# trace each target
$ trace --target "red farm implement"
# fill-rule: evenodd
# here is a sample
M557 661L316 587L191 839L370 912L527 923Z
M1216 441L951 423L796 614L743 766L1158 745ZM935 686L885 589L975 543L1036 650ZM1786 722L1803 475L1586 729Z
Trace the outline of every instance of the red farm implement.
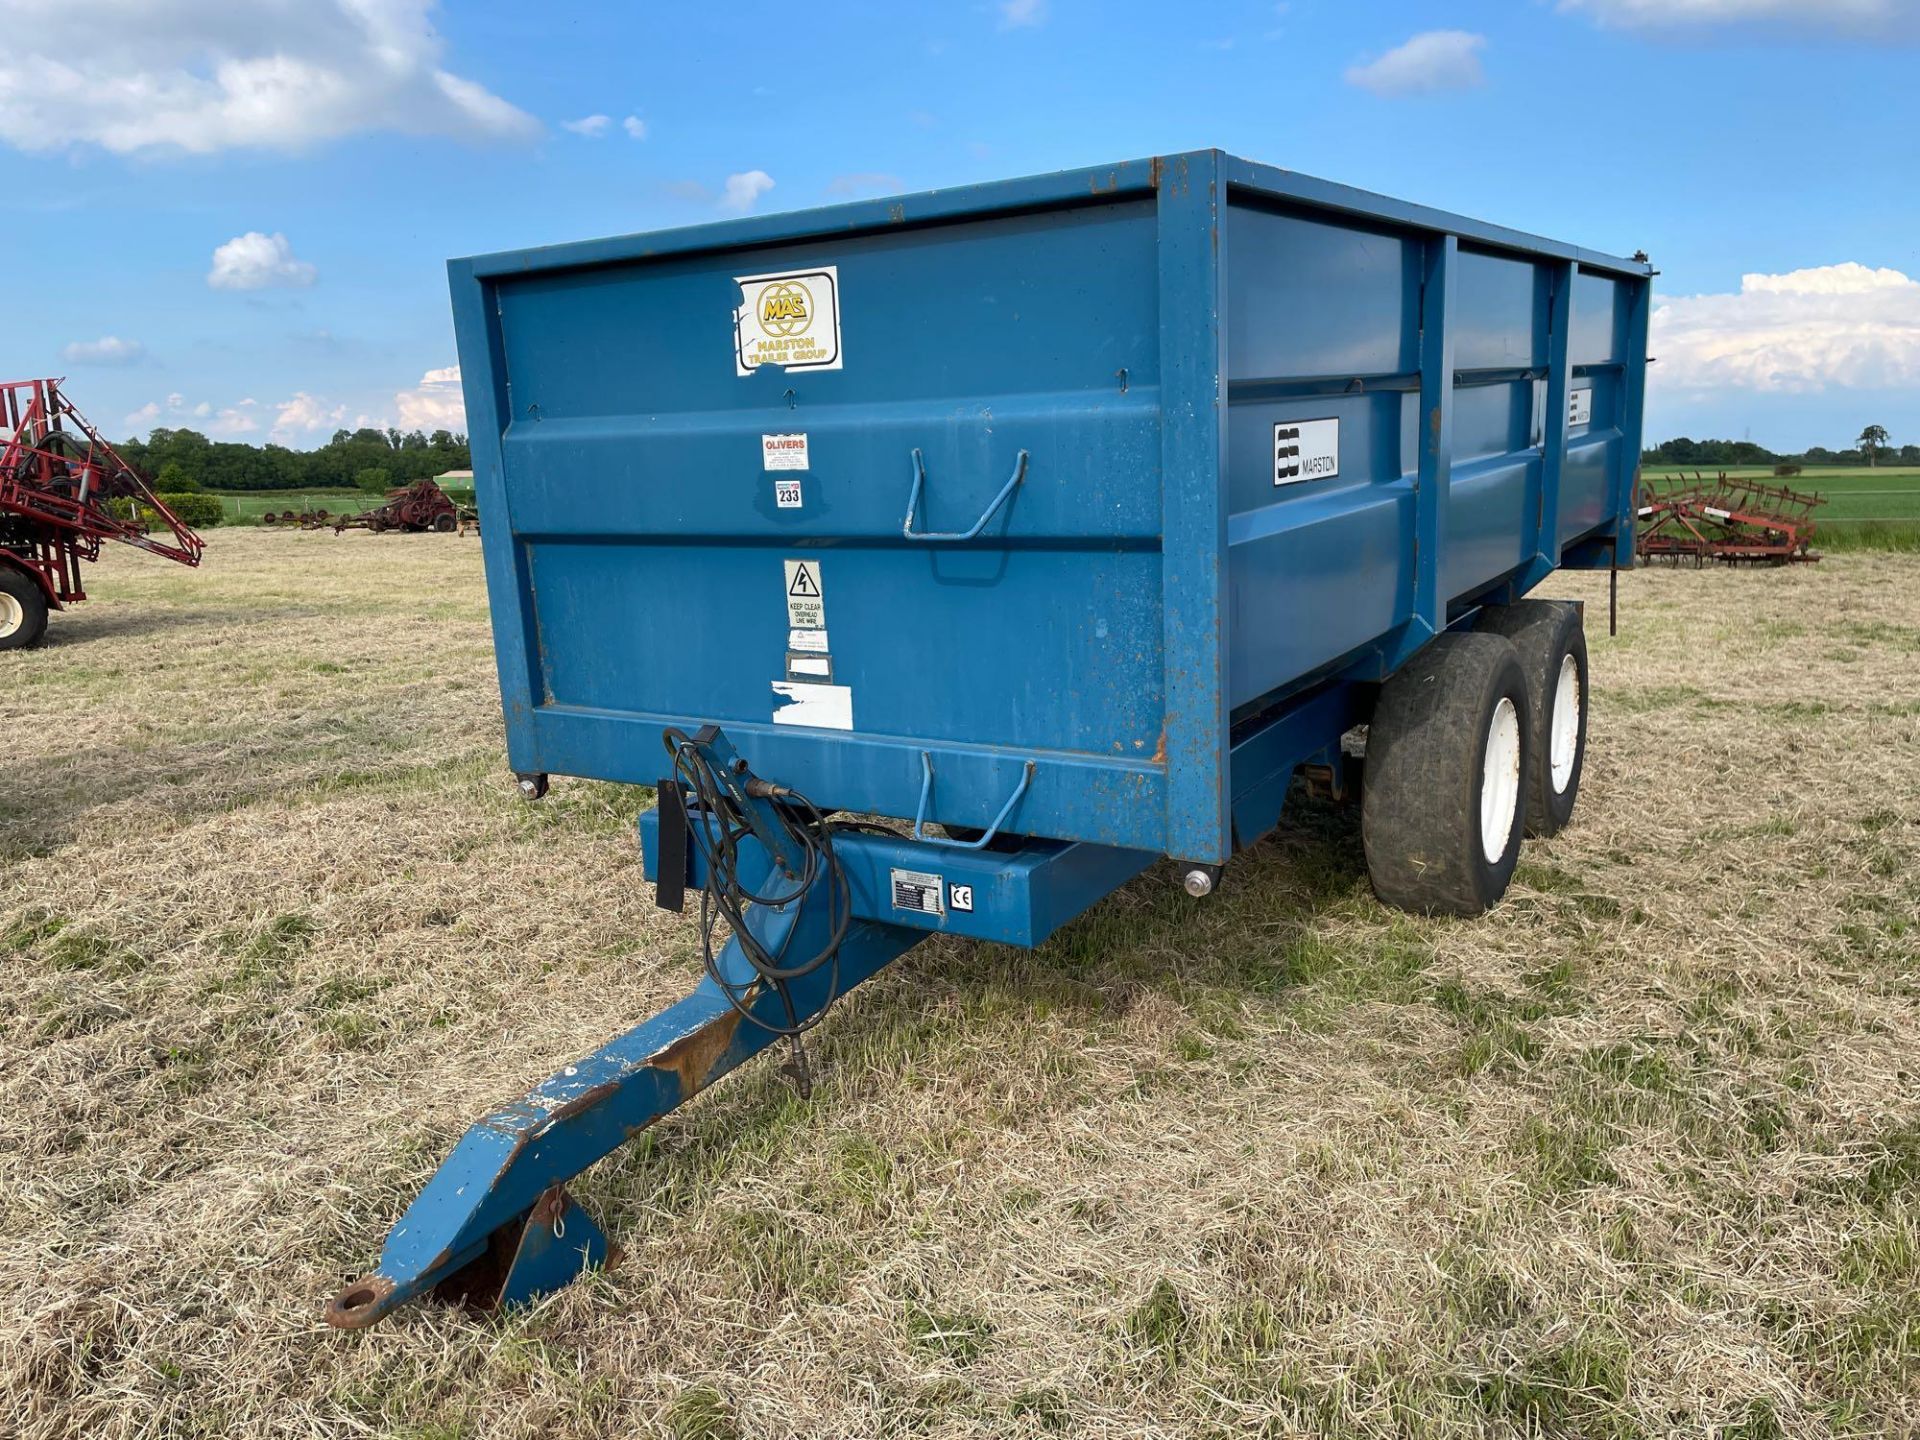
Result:
M100 435L61 392L59 379L0 382L0 650L28 648L42 639L49 611L86 599L79 566L98 559L102 542L111 539L189 566L198 566L205 542L161 503L147 482ZM156 538L144 517L157 517L171 538Z
M1782 564L1817 561L1821 557L1810 549L1816 528L1812 511L1825 500L1820 496L1722 474L1710 481L1696 473L1692 481L1682 478L1664 485L1642 484L1637 510L1637 552L1642 560L1661 559L1702 564L1711 559L1730 564Z
M337 534L351 528L363 528L378 533L391 531L415 533L426 532L453 533L461 528L462 518L459 509L432 479L422 479L406 487L389 490L383 506L355 515L337 517L332 524Z

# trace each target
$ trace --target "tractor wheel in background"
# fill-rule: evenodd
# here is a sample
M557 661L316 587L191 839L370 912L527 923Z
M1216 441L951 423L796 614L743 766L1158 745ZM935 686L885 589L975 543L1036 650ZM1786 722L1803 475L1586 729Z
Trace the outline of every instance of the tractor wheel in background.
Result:
M48 602L38 583L27 574L11 565L0 565L0 651L27 649L39 644L44 636L49 616Z
M1527 599L1512 605L1485 609L1477 623L1478 630L1505 636L1515 647L1526 679L1530 711L1533 718L1527 792L1527 834L1551 837L1570 821L1581 781L1587 737L1588 657L1580 609L1574 603Z
M1484 633L1450 633L1437 637L1383 684L1370 725L1363 774L1362 831L1369 872L1376 894L1388 904L1421 913L1475 916L1499 902L1511 881L1523 836L1529 736L1527 687L1517 652L1502 636Z
M458 528L458 519L453 515L444 513L435 517L432 522L432 528L436 533L449 534L456 532Z

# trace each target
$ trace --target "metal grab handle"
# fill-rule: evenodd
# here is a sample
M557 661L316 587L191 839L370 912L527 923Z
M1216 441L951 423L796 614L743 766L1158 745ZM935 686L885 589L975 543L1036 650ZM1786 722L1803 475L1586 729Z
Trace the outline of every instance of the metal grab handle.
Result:
M971 528L963 532L938 533L934 532L918 532L914 529L915 519L926 478L926 473L922 451L916 447L912 452L915 474L902 533L906 540L924 542L965 542L975 539L1023 481L1029 457L1027 449L1019 451L1013 473L999 493Z
M968 842L928 835L924 831L934 774L929 752L922 750L923 782L912 834L916 841L955 849L976 850L984 849L998 834L1002 826L1030 785L1036 767L1033 761L1026 761L1020 782L989 827L977 840Z

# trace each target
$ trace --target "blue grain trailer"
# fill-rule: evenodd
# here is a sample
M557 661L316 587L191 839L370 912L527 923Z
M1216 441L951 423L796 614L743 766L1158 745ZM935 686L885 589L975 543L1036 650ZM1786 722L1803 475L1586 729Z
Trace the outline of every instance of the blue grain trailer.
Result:
M1226 860L1273 828L1296 776L1360 799L1368 871L1383 901L1426 912L1478 914L1505 891L1523 836L1564 825L1579 788L1588 668L1578 607L1524 598L1556 568L1610 568L1629 556L1652 273L1642 257L1618 259L1206 151L976 187L452 262L450 269L511 765L534 798L554 773L658 786L659 804L639 820L647 876L669 908L697 891L708 976L689 998L476 1124L392 1232L376 1271L343 1287L326 1316L356 1328L429 1289L481 1305L522 1302L608 1260L609 1244L563 1183L750 1055L777 1044L804 1085L803 1034L838 996L931 933L1033 945L1162 856L1204 897Z

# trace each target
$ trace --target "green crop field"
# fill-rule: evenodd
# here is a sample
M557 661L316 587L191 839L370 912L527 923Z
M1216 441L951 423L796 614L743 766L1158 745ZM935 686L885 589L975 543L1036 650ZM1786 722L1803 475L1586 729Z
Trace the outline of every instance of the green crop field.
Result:
M228 524L256 524L263 514L310 511L324 508L334 513L353 513L377 502L377 498L362 490L349 488L334 488L303 491L213 492L225 508Z
M353 514L380 504L383 497L355 488L321 488L299 491L213 492L225 508L228 524L256 524L266 513L309 512L324 508L334 514ZM471 508L474 503L474 491L448 488L445 492L455 504Z

